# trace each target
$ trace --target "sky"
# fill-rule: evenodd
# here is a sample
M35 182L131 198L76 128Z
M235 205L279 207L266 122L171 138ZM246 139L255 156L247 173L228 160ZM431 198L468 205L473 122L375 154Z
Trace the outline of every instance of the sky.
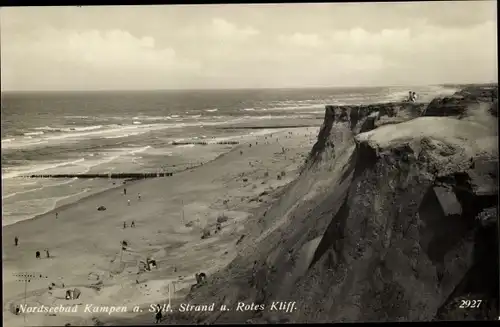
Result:
M424 85L448 83L498 82L496 1L459 1L413 2L396 3L309 3L134 6L56 7L5 7L0 9L1 87L3 91L112 90L145 90L176 89L331 87L354 86Z

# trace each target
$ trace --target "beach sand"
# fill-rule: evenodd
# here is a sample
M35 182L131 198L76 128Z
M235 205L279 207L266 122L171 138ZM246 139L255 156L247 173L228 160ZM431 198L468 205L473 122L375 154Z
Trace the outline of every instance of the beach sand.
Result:
M169 282L175 282L176 296L182 297L194 282L195 273L204 272L208 275L223 268L236 256L238 249L237 240L245 234L245 223L255 210L265 210L266 203L271 203L282 188L296 177L306 155L316 140L318 126L271 130L272 136L258 133L245 139L240 145L228 148L228 152L200 167L167 177L131 182L57 209L58 219L53 212L3 228L4 325L13 327L27 324L32 326L51 325L88 325L136 316L132 309L137 304L145 313L151 304L167 302ZM31 307L69 305L76 305L78 313L32 313L14 315L15 306L25 303L25 285L15 275L24 272L39 276L28 283L26 291L26 304ZM126 306L128 312L111 314L84 312L87 303L102 308L109 306ZM154 258L159 266L155 269L138 274L140 262L148 257ZM64 300L64 291L77 287L83 292L78 300ZM215 234L217 217L223 214L229 218L222 226L222 230ZM211 236L201 240L203 229L210 229ZM56 283L55 288L49 293L48 283ZM41 259L35 259L35 251L41 251ZM14 246L14 236L19 237L19 246ZM126 250L121 250L122 241L127 241ZM46 259L45 249L49 249L51 257ZM96 210L101 205L107 207L105 211ZM127 195L123 194L123 187L127 187ZM188 221L194 222L192 226L186 227ZM135 228L129 227L134 220Z

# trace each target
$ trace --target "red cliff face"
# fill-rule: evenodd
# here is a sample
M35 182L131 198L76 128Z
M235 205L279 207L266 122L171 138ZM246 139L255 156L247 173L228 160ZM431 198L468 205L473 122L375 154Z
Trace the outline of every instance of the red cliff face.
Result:
M269 305L274 301L296 301L299 309L290 313L263 311L200 313L171 318L172 322L196 323L293 322L363 322L495 319L498 315L498 241L497 237L498 149L496 124L492 124L492 106L497 98L488 96L497 92L473 86L460 92L446 106L434 101L427 107L423 104L381 104L368 106L326 107L325 118L314 146L300 176L285 189L280 199L269 208L264 216L255 217L270 232L248 238L253 243L236 258L226 270L211 277L208 284L189 295L189 300L194 303L234 304L239 301ZM481 307L467 310L459 309L460 299L483 299ZM254 261L258 261L255 286L249 285Z
M419 117L426 108L426 104L422 103L385 103L381 104L350 106L335 106L327 105L325 109L325 114L324 121L320 129L317 140L310 153L306 167L310 167L321 160L330 160L335 143L345 143L353 140L354 135L371 130L379 126L396 122L400 122Z
M434 99L427 107L424 113L425 116L454 116L459 118L463 118L470 114L474 114L475 105L476 106L480 104L485 104L487 105L491 115L497 117L497 111L498 89L497 87L484 87L479 90L472 88L466 88L458 92L451 96Z

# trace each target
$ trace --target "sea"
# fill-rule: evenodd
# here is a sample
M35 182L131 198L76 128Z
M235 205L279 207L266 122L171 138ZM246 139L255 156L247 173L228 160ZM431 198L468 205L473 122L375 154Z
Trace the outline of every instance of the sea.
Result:
M54 92L1 92L2 227L40 215L112 187L117 182L106 179L41 179L24 177L33 174L106 173L119 172L152 172L180 170L184 167L194 166L210 159L197 157L197 145L173 145L174 141L205 141L214 143L238 138L256 131L246 130L231 131L215 128L237 123L266 120L323 117L325 105L362 104L402 101L408 94L409 87L375 87L367 88L273 89L130 91ZM435 97L454 93L458 89L448 86L423 86L410 88L419 95L418 101L429 102ZM213 152L213 159L219 153Z

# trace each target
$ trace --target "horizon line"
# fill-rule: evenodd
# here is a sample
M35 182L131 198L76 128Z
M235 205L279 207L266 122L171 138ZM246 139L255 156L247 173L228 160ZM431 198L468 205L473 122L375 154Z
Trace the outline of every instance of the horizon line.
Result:
M109 89L67 90L0 90L0 94L3 93L52 93L75 92L73 93L82 92L80 93L89 92L151 92L174 91L231 91L254 90L289 90L312 89L338 89L361 88L377 88L400 87L410 87L433 86L440 86L479 85L498 84L498 81L494 82L453 82L425 84L403 85L385 85L369 86L365 85L339 86L314 86L292 87L253 87L231 88L183 88L175 89L177 88L154 89Z

